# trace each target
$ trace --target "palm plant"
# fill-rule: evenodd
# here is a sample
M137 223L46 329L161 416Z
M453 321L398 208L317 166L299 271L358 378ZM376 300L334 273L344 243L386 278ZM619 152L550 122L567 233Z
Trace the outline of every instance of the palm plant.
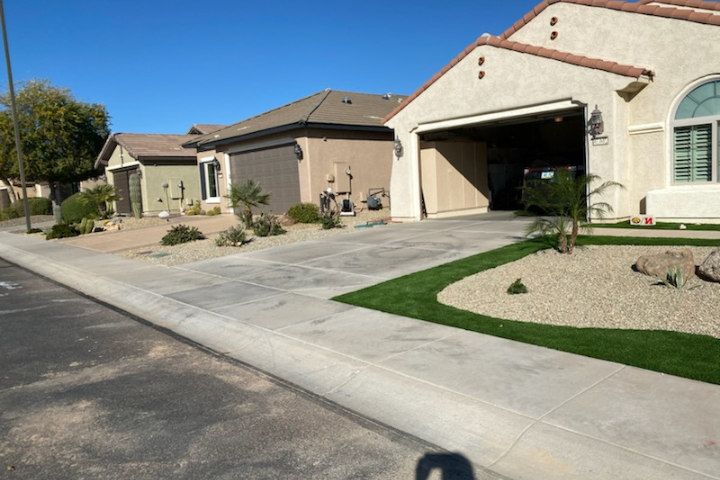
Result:
M107 218L108 212L110 208L110 203L120 199L113 185L106 184L102 185L97 185L80 193L79 196L84 203L96 205L99 215L103 218Z
M557 170L551 182L535 182L522 188L523 192L523 209L515 215L527 215L539 210L544 215L535 219L526 229L526 236L536 234L557 236L559 253L573 254L574 249L579 230L580 223L589 218L604 218L606 214L614 212L612 206L604 202L592 203L592 199L615 187L624 188L621 184L611 181L605 182L596 187L591 189L592 185L600 181L600 177L596 175L583 175L575 177L570 171L562 170Z
M224 197L229 200L229 206L233 208L239 218L246 228L252 228L253 222L253 215L252 208L269 204L270 192L265 192L260 184L256 181L252 179L248 179L241 184L230 184L228 194ZM243 207L243 212L238 212L237 209L242 203Z

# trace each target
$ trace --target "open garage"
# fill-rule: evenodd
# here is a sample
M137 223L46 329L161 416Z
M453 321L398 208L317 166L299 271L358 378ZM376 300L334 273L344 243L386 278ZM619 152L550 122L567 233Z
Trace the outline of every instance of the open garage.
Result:
M420 135L421 183L424 214L430 218L454 214L458 212L484 210L517 210L520 205L521 187L526 176L536 176L557 168L571 168L581 171L585 169L586 149L585 123L582 107L521 117L507 118L501 120L424 133Z

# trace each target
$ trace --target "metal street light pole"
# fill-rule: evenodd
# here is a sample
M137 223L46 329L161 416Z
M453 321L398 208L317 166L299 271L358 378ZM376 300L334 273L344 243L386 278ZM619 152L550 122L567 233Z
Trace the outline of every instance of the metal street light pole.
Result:
M7 36L3 1L0 0L0 21L2 28L5 56L6 61L12 112L18 163L20 175L24 209L25 213L27 231L31 230L31 223L24 168L21 145L17 112L11 66Z

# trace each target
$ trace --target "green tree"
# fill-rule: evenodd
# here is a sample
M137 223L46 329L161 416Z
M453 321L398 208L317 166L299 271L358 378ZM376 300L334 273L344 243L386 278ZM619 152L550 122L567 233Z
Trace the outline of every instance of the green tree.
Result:
M515 215L526 215L541 212L542 216L535 219L526 229L526 236L536 234L557 236L558 250L562 253L572 254L574 249L579 230L580 223L589 218L604 218L606 214L613 212L612 206L605 202L599 202L593 203L593 199L616 187L623 188L621 184L611 181L605 182L593 188L601 179L596 175L588 175L574 176L572 172L557 169L551 181L535 181L522 188L523 196L523 209Z
M84 203L88 204L97 205L98 213L102 218L107 218L110 203L120 199L113 185L106 184L102 185L97 185L80 193L79 196Z
M258 182L253 179L249 179L244 182L239 184L230 184L228 193L225 197L229 200L229 205L235 210L237 215L246 228L252 228L253 222L253 215L252 208L269 204L270 193L264 191L262 186ZM241 203L244 207L242 213L236 211Z
M61 200L56 194L56 183L75 183L98 174L94 167L94 163L109 134L109 116L105 107L100 104L90 104L76 100L68 89L53 86L46 80L32 80L23 84L16 92L16 102L26 178L35 182L45 181L50 183L53 198L59 204ZM0 178L7 187L11 180L19 176L9 93L5 92L0 97Z

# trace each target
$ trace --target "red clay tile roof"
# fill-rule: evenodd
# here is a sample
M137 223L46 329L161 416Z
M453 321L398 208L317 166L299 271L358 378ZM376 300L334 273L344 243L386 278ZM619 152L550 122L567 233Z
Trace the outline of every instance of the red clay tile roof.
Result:
M697 0L640 0L636 3L623 1L607 0L544 0L498 37L483 36L467 48L384 118L382 123L386 123L477 47L485 44L549 58L585 67L603 70L625 76L638 77L644 75L653 76L651 71L637 67L622 65L616 63L543 48L508 40L510 36L531 21L551 4L560 3L568 3L662 17L720 26L720 16L709 12L699 12L692 9L700 9L720 12L720 2ZM672 7L666 7L662 5L672 5Z
M601 70L619 75L637 78L642 76L653 77L653 72L648 69L620 64L613 62L573 54L503 39L499 37L483 36L474 43L470 45L453 60L398 106L383 119L384 123L388 121L433 84L448 71L474 50L477 46L487 45L555 60L587 68Z

